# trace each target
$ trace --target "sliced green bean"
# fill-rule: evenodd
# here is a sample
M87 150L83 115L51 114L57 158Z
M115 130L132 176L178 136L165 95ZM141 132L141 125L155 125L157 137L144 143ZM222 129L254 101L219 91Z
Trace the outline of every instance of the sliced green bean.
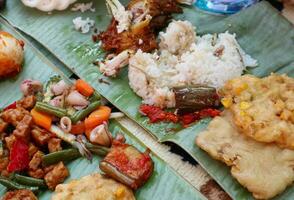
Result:
M88 107L84 109L76 112L71 118L73 124L75 124L79 121L84 119L85 118L92 112L100 106L100 101L96 101L94 102L87 106Z
M95 91L89 99L90 102L94 102L100 100L101 98L100 94L99 93Z
M90 150L90 152L91 152L96 155L103 156L105 156L110 150L109 148L98 145L94 145L90 143L86 142L88 143L85 143L86 148Z
M44 112L55 116L61 118L65 116L67 116L67 111L64 109L53 106L46 103L41 102L37 102L35 106L35 109L38 111Z
M42 160L43 165L47 166L50 165L55 164L61 161L65 161L64 162L73 160L81 156L78 150L76 149L67 149L65 150L59 151L48 154L43 156L43 162Z
M17 183L25 185L35 186L40 187L44 187L42 188L46 187L45 181L42 179L38 179L26 176L18 175L20 174L15 174L14 179Z
M39 189L39 187L31 186L23 185L7 179L6 178L2 178L1 176L0 180L0 184L1 184L7 188L11 190L20 190L24 189L34 191L38 191Z

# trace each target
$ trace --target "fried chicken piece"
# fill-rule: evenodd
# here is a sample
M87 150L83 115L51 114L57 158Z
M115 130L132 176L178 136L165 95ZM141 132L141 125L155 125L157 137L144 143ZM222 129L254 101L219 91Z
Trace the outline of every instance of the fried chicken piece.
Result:
M45 175L44 179L49 189L54 190L57 185L61 183L69 176L69 172L65 165L64 166L63 162L60 162L54 166L54 168Z
M32 128L31 133L32 138L36 144L42 146L48 143L49 139L51 138L51 134L44 129L41 128L37 126L33 126L33 130Z
M36 97L33 95L28 96L24 97L18 101L17 102L17 106L20 107L21 107L27 110L31 110L35 105L36 101Z
M33 170L37 170L41 164L42 163L42 159L44 155L44 153L40 151L37 151L34 155L32 159L30 160L29 165L29 169Z
M9 77L14 76L20 72L23 60L24 55L24 51L23 48L24 44L22 41L18 40L8 33L3 31L0 31L0 79L6 78Z
M98 39L102 41L102 46L104 50L109 51L115 52L117 54L125 50L136 50L140 49L145 52L150 52L157 48L156 35L156 31L166 26L167 23L173 13L181 13L182 9L178 6L176 2L172 0L133 0L128 3L127 9L132 15L130 26L128 30L122 32L118 31L117 27L121 24L114 17L112 20L107 30L103 32L98 35ZM120 12L119 10L115 12Z
M6 123L1 117L0 120L0 133L6 132L5 131L8 125L8 123Z
M5 194L2 198L2 200L38 200L37 198L32 191L28 190L13 190L15 191L10 191Z
M16 140L16 139L15 135L12 134L4 138L6 145L9 150L11 150L13 144Z
M254 77L253 75L245 75L227 82L221 92L224 97L222 101L230 102L227 108L233 113L234 121L238 128L246 135L258 141L269 143L275 142L279 145L284 148L294 149L294 79L284 75L271 74L270 76L263 78Z
M282 149L274 144L269 144L258 142L238 132L229 113L226 111L228 113L223 113L223 116L214 118L210 123L207 129L199 134L196 139L196 144L202 149L209 153L210 156L225 163L231 167L231 172L241 185L245 186L253 195L257 199L269 199L284 191L288 185L292 184L294 180L294 171L293 167L294 163L294 150Z
M31 127L33 124L33 119L31 115L27 114L26 114L21 121L18 122L16 127L14 131L13 132L13 136L14 134L17 138L21 138L27 141L29 140L30 135Z
M23 108L19 107L15 108L17 109L9 109L1 113L1 116L4 121L8 123L14 125L12 126L17 126L18 122L21 121L26 114L29 114L29 112Z
M28 170L28 175L34 178L40 179L44 178L45 174L44 170L40 168L39 168L35 170Z
M48 142L48 149L50 153L58 151L61 151L62 149L61 144L62 140L58 138L51 138Z

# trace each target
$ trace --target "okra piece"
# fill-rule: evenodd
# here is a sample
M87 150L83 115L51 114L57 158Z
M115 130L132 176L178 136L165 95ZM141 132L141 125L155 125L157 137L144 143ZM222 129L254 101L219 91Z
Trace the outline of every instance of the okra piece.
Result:
M61 118L65 116L67 116L67 111L64 109L56 107L46 103L41 102L37 102L35 106L35 109L38 111L50 114L55 116Z
M79 121L84 119L85 118L92 112L100 106L100 101L96 101L90 104L84 109L76 112L71 118L73 124L75 124Z
M20 190L24 189L34 191L38 191L39 189L39 187L31 186L23 185L7 179L2 177L0 179L0 184L1 184L10 190Z
M48 154L43 156L43 158L42 162L44 166L46 166L50 165L55 164L61 161L65 161L64 162L73 160L77 158L81 157L81 155L77 149L68 149L60 151L59 151Z
M190 110L199 110L207 108L213 108L218 107L220 103L219 98L219 97L215 88L206 86L196 85L197 86L183 87L177 87L173 88L174 94L175 94L176 106L177 109Z
M15 174L14 177L14 179L17 183L25 185L35 186L44 188L47 187L44 180L43 179L39 179L26 176L18 175L20 174Z

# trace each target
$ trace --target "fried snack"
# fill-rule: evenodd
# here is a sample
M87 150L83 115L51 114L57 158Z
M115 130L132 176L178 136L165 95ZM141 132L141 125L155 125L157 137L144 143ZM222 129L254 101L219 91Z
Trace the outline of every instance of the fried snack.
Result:
M140 49L145 52L149 52L157 48L156 36L155 32L160 29L166 26L167 23L173 13L181 13L182 9L177 5L176 1L172 0L131 0L126 8L127 12L131 13L131 18L128 23L130 23L130 28L124 31L119 31L117 27L119 24L115 18L113 18L107 30L94 37L102 41L102 46L105 51L110 51L118 54L125 50L136 50ZM119 14L121 16L126 13L118 13L122 11L118 10L115 14ZM119 6L120 3L114 0ZM124 26L129 26L128 24L124 24Z
M231 167L231 173L238 181L242 185L250 191L256 199L269 199L284 191L286 187L292 183L294 179L294 172L293 168L294 162L294 150L282 149L274 144L269 144L258 142L238 132L229 115L229 113L225 113L223 116L214 118L209 125L207 130L200 133L196 139L196 144L202 149L209 153L210 156L225 163Z
M73 180L66 184L61 184L57 186L54 194L51 200L65 200L69 199L74 200L80 200L84 199L91 200L111 200L115 199L120 200L135 200L133 192L127 187L122 184L115 181L109 178L107 178L97 173L82 178L79 180Z
M14 76L20 72L23 60L24 55L23 50L24 43L21 41L16 39L10 34L6 32L2 31L0 31L0 79L9 77Z
M233 113L234 124L235 123L242 133L258 141L267 143L276 142L280 147L294 149L294 79L284 75L273 74L264 78L258 78L251 75L247 75L228 81L220 92L223 97L222 101L223 105Z

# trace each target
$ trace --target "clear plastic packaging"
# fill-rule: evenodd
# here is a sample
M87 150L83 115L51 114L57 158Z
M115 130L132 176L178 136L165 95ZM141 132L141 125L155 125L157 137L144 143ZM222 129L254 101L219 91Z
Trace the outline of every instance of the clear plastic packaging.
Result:
M239 11L252 5L253 4L258 2L258 0L197 0L195 3L196 7L198 7L198 8L209 12L221 14L233 14Z

